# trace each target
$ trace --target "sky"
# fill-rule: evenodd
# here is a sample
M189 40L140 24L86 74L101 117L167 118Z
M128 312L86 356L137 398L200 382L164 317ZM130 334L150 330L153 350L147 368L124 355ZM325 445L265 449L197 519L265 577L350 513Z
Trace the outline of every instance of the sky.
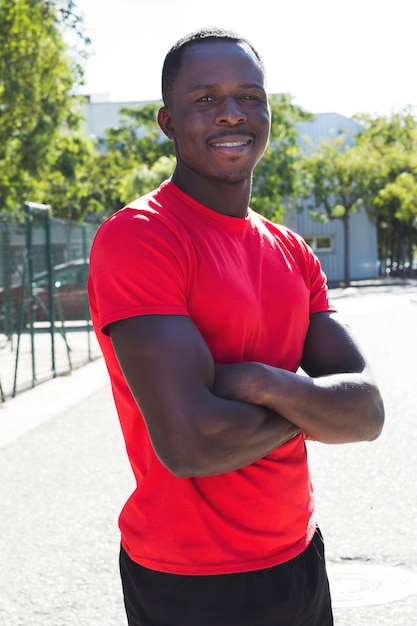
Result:
M94 47L86 66L86 84L81 91L86 94L101 94L107 99L115 102L161 100L160 79L164 57L172 45L185 34L204 26L220 26L232 29L251 40L265 61L268 93L289 93L295 104L313 113L334 112L350 117L357 113L387 115L410 105L417 108L417 0L292 0L132 0L76 0L76 4L83 15L86 29Z

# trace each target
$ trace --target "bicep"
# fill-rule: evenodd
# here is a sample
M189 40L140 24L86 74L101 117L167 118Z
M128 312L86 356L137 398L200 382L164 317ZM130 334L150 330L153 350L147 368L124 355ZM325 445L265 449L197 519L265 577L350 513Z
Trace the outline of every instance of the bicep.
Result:
M315 377L339 373L362 372L366 369L366 360L357 341L349 327L337 313L322 312L312 315L304 346L301 368L309 375Z
M214 364L209 350L200 333L190 318L182 316L148 315L121 320L110 325L109 332L115 353L124 376L134 398L145 420L155 450L161 460L170 462L167 456L175 450L181 450L192 437L191 431L198 425L192 418L201 413L202 407L207 406L214 380Z

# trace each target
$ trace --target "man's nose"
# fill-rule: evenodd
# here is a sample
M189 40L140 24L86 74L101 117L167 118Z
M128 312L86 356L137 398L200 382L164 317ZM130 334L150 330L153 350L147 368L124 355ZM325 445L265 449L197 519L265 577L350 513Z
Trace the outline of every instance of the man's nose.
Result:
M245 113L243 113L239 102L235 98L231 97L226 97L220 102L216 117L216 123L221 124L226 124L233 125L240 124L245 122L247 118Z

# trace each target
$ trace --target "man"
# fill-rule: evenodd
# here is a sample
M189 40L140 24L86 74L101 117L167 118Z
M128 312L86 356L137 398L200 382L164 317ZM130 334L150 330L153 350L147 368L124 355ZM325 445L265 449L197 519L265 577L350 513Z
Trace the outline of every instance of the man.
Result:
M129 626L327 626L333 623L321 536L314 519L314 505L306 458L305 437L332 444L376 439L384 420L382 400L366 361L349 330L329 303L325 278L316 257L300 237L248 209L253 169L261 158L269 138L270 118L262 60L249 42L232 33L215 29L189 35L170 50L164 64L162 84L164 105L157 114L160 128L174 144L177 162L172 179L109 218L99 230L91 251L89 290L92 318L109 370L114 397L137 486L120 515L122 543L120 565Z

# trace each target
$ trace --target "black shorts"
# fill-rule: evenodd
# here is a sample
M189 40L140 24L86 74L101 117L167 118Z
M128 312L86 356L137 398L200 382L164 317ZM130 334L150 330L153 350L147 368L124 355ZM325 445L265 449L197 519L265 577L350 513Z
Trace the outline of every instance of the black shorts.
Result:
M120 569L126 610L129 626L333 626L333 621L329 589L324 557L324 548L321 532L317 530L312 542L301 555L283 564L271 568L243 573L206 576L188 576L162 573L145 568L131 560L122 548L120 554Z

